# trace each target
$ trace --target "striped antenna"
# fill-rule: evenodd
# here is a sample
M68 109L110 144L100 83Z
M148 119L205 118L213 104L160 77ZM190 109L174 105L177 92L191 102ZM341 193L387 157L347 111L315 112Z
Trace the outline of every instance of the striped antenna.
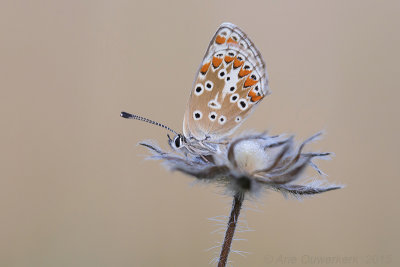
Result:
M179 134L167 126L152 120L136 115L125 112L121 112L120 115L122 117L128 119L133 119L142 121L159 126L168 130L172 132L176 135L178 135Z

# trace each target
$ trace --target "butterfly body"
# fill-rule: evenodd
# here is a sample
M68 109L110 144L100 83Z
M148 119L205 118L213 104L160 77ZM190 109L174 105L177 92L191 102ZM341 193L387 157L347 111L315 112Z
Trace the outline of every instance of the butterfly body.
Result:
M261 55L253 43L241 29L230 23L222 23L212 39L198 70L185 112L183 122L183 134L179 134L165 126L142 117L123 112L121 117L137 119L159 125L175 133L175 138L168 137L170 146L175 150L187 154L198 156L213 154L218 150L220 145L225 143L228 136L236 130L240 125L251 113L259 102L269 93L267 72Z
M168 134L168 142L171 147L175 150L179 151L187 155L207 155L212 154L218 151L218 146L223 143L221 142L212 142L205 140L198 140L194 138L188 139L182 134L178 134L173 137L172 139Z

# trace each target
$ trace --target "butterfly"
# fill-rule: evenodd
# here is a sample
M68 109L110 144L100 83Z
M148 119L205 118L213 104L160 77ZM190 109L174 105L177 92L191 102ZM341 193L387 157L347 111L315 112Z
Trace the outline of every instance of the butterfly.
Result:
M183 121L183 134L178 133L165 125L143 117L125 112L121 112L121 117L143 121L160 126L174 133L174 138L168 137L170 146L175 150L194 155L207 155L216 151L218 145L223 144L228 136L233 133L250 114L265 96L269 94L268 79L265 63L260 53L253 43L242 30L232 23L222 23L211 40L204 57L197 72L187 105Z

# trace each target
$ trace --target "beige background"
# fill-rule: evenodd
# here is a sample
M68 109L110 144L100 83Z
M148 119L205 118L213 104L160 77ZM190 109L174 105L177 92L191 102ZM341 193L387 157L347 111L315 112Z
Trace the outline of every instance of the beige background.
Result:
M239 234L234 249L250 252L247 256L230 255L235 266L308 266L310 258L349 257L356 266L400 266L399 163L399 94L400 1L333 1L305 0L297 1L1 1L0 6L0 165L0 266L207 266L219 249L207 250L223 239L221 235L211 233L220 227L207 218L228 215L231 200L213 185L193 186L192 179L180 173L169 173L157 162L143 160L148 151L134 144L149 137L166 146L166 132L150 125L121 119L118 112L125 110L153 118L180 131L184 110L195 73L208 43L220 23L230 21L244 29L257 45L267 62L272 93L240 129L269 130L273 133L296 133L299 141L322 129L328 133L313 149L337 153L332 161L321 161L319 165L329 176L329 181L347 184L346 188L299 202L285 199L274 191L253 202L247 202L243 218L254 231ZM320 266L339 266L337 262Z

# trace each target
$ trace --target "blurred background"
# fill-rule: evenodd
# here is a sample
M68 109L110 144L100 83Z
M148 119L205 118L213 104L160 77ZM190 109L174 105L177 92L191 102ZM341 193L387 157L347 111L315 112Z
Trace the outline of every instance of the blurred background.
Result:
M149 152L135 144L144 139L155 139L166 148L166 131L141 122L124 120L119 117L120 110L141 114L181 131L183 114L195 74L211 37L222 22L229 21L241 27L257 45L267 63L272 92L240 129L269 130L271 134L294 133L299 142L320 130L326 130L325 138L311 146L314 150L335 152L332 161L318 161L331 182L346 184L346 188L300 201L287 200L276 192L268 192L256 200L246 202L242 218L253 231L238 233L236 237L247 240L234 242L233 249L247 252L245 256L230 254L233 266L328 266L347 265L370 266L399 266L400 220L398 191L400 184L398 170L399 148L400 30L400 1L351 0L327 1L174 1L5 1L0 3L0 266L206 266L219 252L219 248L207 250L222 241L223 235L212 232L221 227L208 219L229 214L232 199L215 186L194 184L193 179L180 173L170 173L157 162L144 160ZM306 177L317 177L316 172L310 170ZM329 263L330 256L339 259Z

